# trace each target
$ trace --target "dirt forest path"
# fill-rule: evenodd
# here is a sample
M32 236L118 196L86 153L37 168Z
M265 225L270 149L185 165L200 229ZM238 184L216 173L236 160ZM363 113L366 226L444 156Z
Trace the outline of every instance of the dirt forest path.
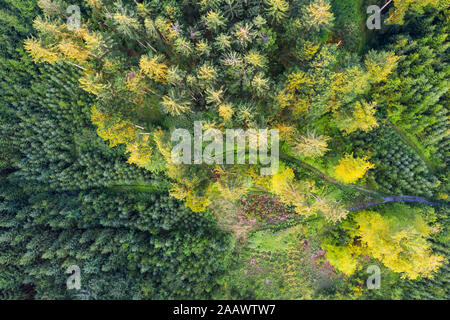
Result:
M368 195L372 198L377 198L381 200L379 200L367 203L353 208L349 208L349 211L357 211L362 210L382 204L393 202L401 202L418 203L422 203L434 206L438 205L438 203L433 202L425 198L416 196L398 195L386 195L378 191L372 190L364 186L352 184L344 184L331 177L328 176L324 173L318 169L309 164L302 161L294 158L285 154L281 154L280 158L289 162L292 162L305 168L313 172L320 177L329 183L342 187L351 188L356 189Z
M405 202L422 203L434 206L438 205L437 203L431 202L426 199L422 197L412 196L385 196L387 197L383 197L383 201L372 202L359 207L351 208L350 207L349 211L357 211L362 210L382 204L388 203L391 202Z

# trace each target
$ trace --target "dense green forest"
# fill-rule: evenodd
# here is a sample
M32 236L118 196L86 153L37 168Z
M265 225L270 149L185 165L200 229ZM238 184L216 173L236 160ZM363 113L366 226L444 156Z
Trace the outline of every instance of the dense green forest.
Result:
M72 3L60 0L0 0L0 299L449 299L449 186L447 166L449 162L449 3L444 0L394 0L383 9L381 30L366 28L367 7L376 3L380 8L389 1L347 0L90 0L78 1L80 25L73 28L74 12L66 10ZM250 164L250 150L244 148L245 163L230 165L217 161L191 165L173 162L171 133L178 127L194 133L194 121L214 135L233 128L279 130L279 168L263 176L263 164ZM81 269L81 290L67 288L67 268L76 264ZM367 283L373 265L380 269L380 288L372 289ZM258 135L255 146L274 152ZM209 149L206 139L200 146L200 153ZM223 147L213 153L213 159L224 153Z

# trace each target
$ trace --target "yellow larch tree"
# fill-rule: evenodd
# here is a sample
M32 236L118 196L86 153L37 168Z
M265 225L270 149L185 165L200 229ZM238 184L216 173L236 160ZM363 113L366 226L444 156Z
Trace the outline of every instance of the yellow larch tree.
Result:
M340 161L338 165L334 167L335 172L339 179L346 183L353 183L363 177L369 169L373 169L375 166L368 161L367 157L361 158L356 158L351 154L346 154Z
M311 2L309 6L306 11L307 11L307 15L308 21L311 26L320 27L324 26L326 27L330 25L334 19L333 11L332 13L331 9L331 5L328 1L322 0L316 0Z
M167 75L168 67L163 61L163 57L156 55L152 57L142 56L140 60L140 68L143 73L151 79L155 81L160 82L164 84L167 82Z
M304 135L299 137L293 144L293 148L295 153L302 156L315 158L323 156L328 150L328 146L327 142L330 138L326 136L316 134L314 131L309 131Z
M231 120L234 113L234 111L232 105L228 103L224 103L219 106L219 114L223 119L225 121Z
M62 58L55 48L47 48L43 46L40 40L30 38L24 41L24 47L28 54L29 53L32 58L34 62L38 63L41 62L45 62L50 64L54 64Z
M94 106L91 109L91 120L93 124L97 126L97 132L100 137L109 142L111 147L121 144L125 144L126 148L126 152L130 154L128 159L128 163L133 163L143 168L150 161L152 154L152 148L150 144L150 133L141 133L135 125L128 121L121 120L115 121Z
M358 130L361 130L365 132L368 132L375 128L379 125L376 116L375 118L376 108L376 102L369 103L365 101L360 102L356 102L353 108L352 115L347 115L346 113L339 111L334 112L335 122L338 128L342 131L344 135L347 135Z

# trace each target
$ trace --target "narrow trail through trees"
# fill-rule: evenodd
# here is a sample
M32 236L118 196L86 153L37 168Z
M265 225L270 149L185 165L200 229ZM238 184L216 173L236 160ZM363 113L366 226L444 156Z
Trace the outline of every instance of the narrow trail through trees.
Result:
M381 200L371 202L354 208L349 208L349 211L356 211L365 209L376 206L382 204L393 202L399 202L422 203L427 204L433 206L439 205L439 203L433 202L425 198L416 196L398 195L385 195L378 191L372 190L362 186L351 184L344 184L331 177L328 176L324 173L311 165L300 160L292 157L285 154L281 154L280 157L285 160L299 165L313 172L329 183L336 185L340 187L348 187L356 189L363 192L367 194L371 194L371 197L376 197Z
M424 198L415 196L385 196L387 197L383 197L383 201L379 201L366 204L365 205L349 209L350 212L362 210L382 204L388 203L391 202L405 202L422 203L434 206L438 205L438 203L431 202Z

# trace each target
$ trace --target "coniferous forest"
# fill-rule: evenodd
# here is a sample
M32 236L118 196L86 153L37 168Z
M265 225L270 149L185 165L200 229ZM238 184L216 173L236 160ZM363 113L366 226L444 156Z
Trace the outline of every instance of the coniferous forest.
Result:
M449 177L450 133L449 48L450 2L446 0L0 0L0 300L90 299L95 300L135 299L316 300L449 300ZM227 132L237 129L244 134L244 146L230 147ZM179 149L173 132L190 134L186 148ZM184 162L175 161L173 155L183 155ZM200 154L204 159L189 161Z

